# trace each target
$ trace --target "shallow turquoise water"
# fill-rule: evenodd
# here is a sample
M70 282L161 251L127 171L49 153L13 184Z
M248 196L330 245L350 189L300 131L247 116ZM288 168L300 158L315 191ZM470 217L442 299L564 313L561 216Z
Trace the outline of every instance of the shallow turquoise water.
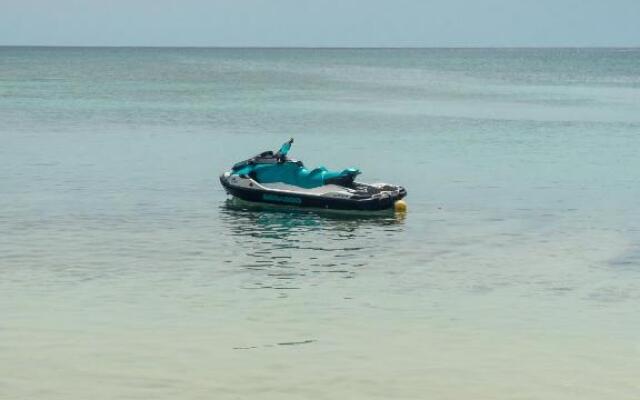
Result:
M0 398L84 399L89 398L242 398L637 399L640 389L640 223L640 51L635 49L497 50L337 50L0 48ZM244 211L228 206L216 176L236 161L275 147L292 135L296 140L291 154L311 166L360 167L364 180L400 183L409 189L407 217L359 218L309 213Z

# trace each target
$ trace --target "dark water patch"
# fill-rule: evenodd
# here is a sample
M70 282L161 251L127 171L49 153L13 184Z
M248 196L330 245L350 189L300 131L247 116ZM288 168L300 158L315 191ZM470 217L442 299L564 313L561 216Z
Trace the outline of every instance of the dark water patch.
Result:
M575 289L571 287L550 287L545 290L549 292L554 295L559 296L563 296L567 295L572 292L576 290Z
M261 266L257 266L246 265L242 267L249 270L266 270L267 268Z
M604 305L621 303L632 300L635 301L640 297L637 292L637 288L633 288L628 286L619 285L615 286L604 286L596 289L587 294L587 299L599 304Z
M257 349L261 347L265 348L269 348L277 346L296 346L310 344L318 341L315 339L307 339L308 340L278 342L274 344L266 344L259 346L254 345L252 346L239 346L231 348L234 350L252 350Z
M242 286L249 289L264 288L275 290L294 290L310 286L315 286L338 279L351 279L356 277L356 269L360 270L367 265L362 258L376 257L384 257L384 247L396 235L401 234L404 228L403 221L389 220L389 216L382 216L358 218L353 216L337 215L300 211L245 208L239 208L226 202L220 209L220 216L223 226L236 249L246 249L243 256L253 259L248 263L246 259L237 265L252 275L256 282L256 286ZM290 285L280 285L284 281L292 282ZM312 277L323 276L322 281Z
M278 279L294 279L297 277L305 276L307 274L301 273L289 273L283 272L281 273L268 273L267 276L274 277Z
M256 286L252 287L248 287L244 286L240 288L250 290L269 289L274 289L274 287L272 286L263 286L260 284L256 284Z
M476 285L472 285L469 290L471 292L477 294L487 294L495 290L491 287L485 285L477 284Z
M614 258L609 261L609 266L619 271L640 272L640 248L636 247L626 252L619 256Z
M292 346L308 344L315 342L317 340L305 340L303 341L298 341L284 342L276 343L280 346Z

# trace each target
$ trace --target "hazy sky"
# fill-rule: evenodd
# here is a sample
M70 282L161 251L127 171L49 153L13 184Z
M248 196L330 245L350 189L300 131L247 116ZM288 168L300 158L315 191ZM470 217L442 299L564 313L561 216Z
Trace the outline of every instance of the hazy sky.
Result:
M640 46L640 0L397 0L393 1L363 0L310 1L306 0L0 0L0 45L138 45L161 46L451 46Z

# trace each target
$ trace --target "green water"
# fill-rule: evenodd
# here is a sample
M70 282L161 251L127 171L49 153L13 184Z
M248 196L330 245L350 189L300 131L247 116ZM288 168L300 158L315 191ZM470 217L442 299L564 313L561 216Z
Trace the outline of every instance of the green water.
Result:
M637 49L421 50L161 49L13 48L0 48L0 397L4 399L303 399L637 399L640 393L640 158L640 53ZM387 181L407 187L409 211L405 218L390 216L360 218L300 212L243 210L229 205L216 176L234 163L264 150L275 149L292 135L296 140L290 154L310 167L361 168L363 181Z

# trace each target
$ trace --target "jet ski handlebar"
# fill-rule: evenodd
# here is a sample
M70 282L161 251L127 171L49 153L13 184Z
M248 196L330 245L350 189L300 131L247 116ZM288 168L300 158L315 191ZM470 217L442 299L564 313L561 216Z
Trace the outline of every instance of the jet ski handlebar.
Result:
M266 151L259 154L247 160L239 162L234 165L232 169L235 171L237 171L249 165L271 163L283 163L286 161L290 161L286 158L288 153L294 140L293 138L283 144L276 154L272 151ZM301 165L301 161L297 163Z

